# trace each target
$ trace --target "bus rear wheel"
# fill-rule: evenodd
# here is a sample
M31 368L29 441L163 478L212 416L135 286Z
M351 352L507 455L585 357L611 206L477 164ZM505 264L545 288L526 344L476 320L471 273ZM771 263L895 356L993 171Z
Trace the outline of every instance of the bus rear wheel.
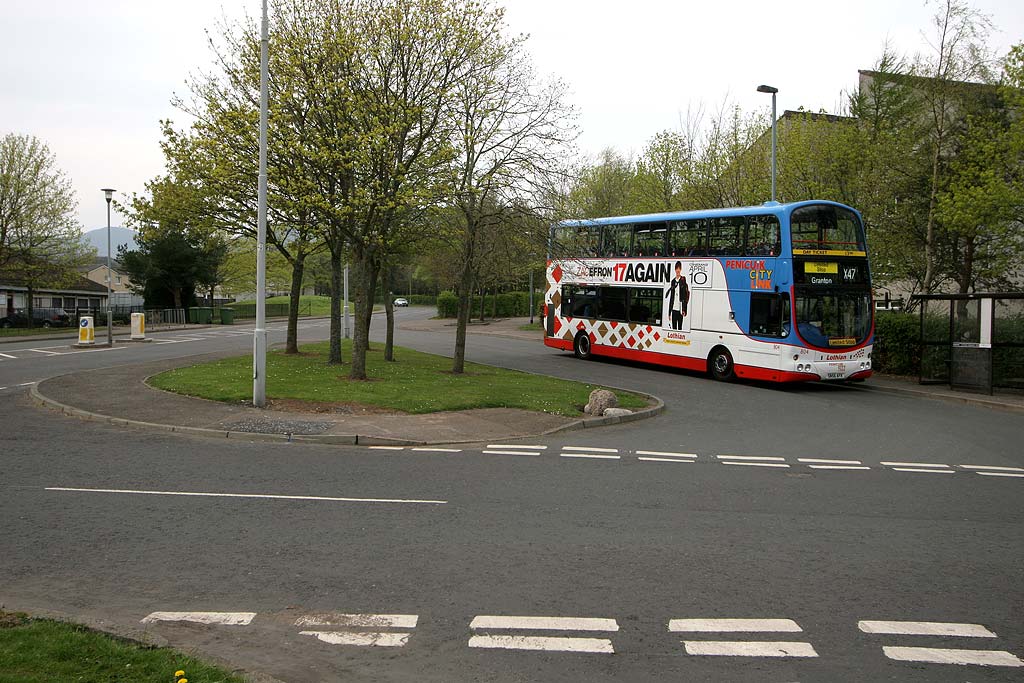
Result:
M585 332L580 332L575 337L573 346L575 357L582 359L589 359L591 356L591 341L588 334Z
M735 377L733 359L730 352L724 347L719 346L713 349L708 359L708 365L710 372L714 379L725 382L732 381Z

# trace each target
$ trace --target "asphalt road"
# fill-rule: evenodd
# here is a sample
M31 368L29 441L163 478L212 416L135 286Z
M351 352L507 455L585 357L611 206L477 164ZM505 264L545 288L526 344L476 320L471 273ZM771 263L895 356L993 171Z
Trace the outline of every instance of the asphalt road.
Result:
M151 636L285 681L663 681L1011 681L1024 679L1024 540L1023 478L1004 476L1024 467L1022 415L878 393L850 387L725 385L694 375L613 362L581 362L532 342L472 335L471 358L509 367L647 391L664 398L668 410L657 419L511 444L464 445L447 452L230 442L117 429L61 417L29 406L23 384L77 369L251 346L251 335L210 337L76 355L34 353L31 344L0 346L0 400L0 488L0 602L8 608L47 611ZM430 351L448 351L451 334L399 332L398 343ZM189 615L190 619L243 621L245 626L161 620L157 612L224 612L231 616ZM325 321L309 321L302 337L326 336ZM405 319L426 314L414 308L398 312ZM166 340L198 337L167 332ZM977 663L927 663L928 658Z

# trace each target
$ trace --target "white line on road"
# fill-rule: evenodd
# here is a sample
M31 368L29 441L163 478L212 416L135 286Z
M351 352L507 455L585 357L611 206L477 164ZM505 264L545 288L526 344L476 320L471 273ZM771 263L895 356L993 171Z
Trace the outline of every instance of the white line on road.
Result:
M863 463L859 460L824 459L808 458L798 458L798 462L805 463L827 464L842 465L860 465Z
M947 664L1013 667L1024 667L1024 661L1006 651L995 651L960 649L947 649L935 648L883 646L883 651L887 658L900 661Z
M894 467L892 471L907 472L927 473L934 474L955 474L955 470L936 469L910 468Z
M10 359L17 359L17 357L15 356L3 353L0 353L0 357L2 357Z
M175 496L240 498L259 499L303 500L329 502L397 503L434 504L447 504L447 500L411 499L390 499L308 496L268 494L245 494L229 493L138 490L102 489L62 487L48 487L44 490L67 492L81 492Z
M697 454L692 453L670 452L659 451L637 450L636 455L655 456L665 456L685 458L698 458Z
M900 621L880 621L864 620L858 622L858 627L862 632L876 634L921 635L995 638L996 634L979 624L963 623Z
M788 468L791 466L783 463L764 462L736 461L729 460L721 462L722 464L731 465L752 466L761 467Z
M994 472L979 471L975 473L984 476L1007 477L1020 478L1024 477L1024 474L1020 473Z
M488 444L487 449L501 449L512 450L516 449L533 450L545 450L549 447L545 445L529 445L507 444Z
M801 632L802 628L794 621L789 619L757 619L735 618L713 618L711 619L672 619L669 623L669 631L674 632Z
M812 469L837 470L870 470L870 466L857 466L835 465L808 465Z
M607 631L614 632L619 630L616 619L597 618L555 617L533 616L505 616L481 615L475 617L470 624L470 629L520 629L543 630L598 631Z
M510 455L533 456L539 456L540 452L533 452L522 450L510 451L512 450L484 450L482 454L497 455Z
M461 449L440 448L430 447L415 447L411 449L412 451L431 452L461 453Z
M141 623L148 624L162 621L169 622L190 622L206 624L233 625L249 625L257 614L250 612L168 612L158 611L150 614L141 620Z
M620 459L619 455L596 454L584 453L566 453L564 452L559 454L561 457L570 458L600 459Z
M610 640L597 638L581 638L557 637L500 635L492 636L473 635L469 641L469 647L474 648L528 650L533 651L552 651L602 653L613 654L614 650Z
M302 616L295 621L295 626L302 627L357 627L380 628L401 628L412 629L416 627L418 620L418 615L399 614L360 614L338 613L321 613Z
M683 641L686 652L691 655L718 656L771 657L790 657L813 658L818 656L811 644L806 642L773 642L751 641Z
M26 349L33 352L38 353L49 355L62 355L58 352L45 350L43 349Z
M22 383L15 385L20 387L29 386L36 384L38 382L24 382L26 383Z
M376 647L401 647L407 644L410 633L362 632L305 631L300 631L300 635L315 636L318 640L335 645L346 645Z
M1024 473L1024 468L978 465L960 465L961 468L975 470L1007 471Z
M653 462L661 462L684 463L692 463L696 461L690 459L676 458L654 457L639 457L638 460L640 461Z
M577 451L596 452L617 453L619 449L611 448L606 448L582 446L562 446L562 451Z
M377 445L369 446L370 449L381 450L396 450L400 451L405 449L401 446L393 446Z
M727 455L717 455L716 457L721 460L753 461L784 462L785 458L781 457L763 456L749 456Z
M880 464L884 466L899 467L924 468L946 468L950 465L945 464L910 462L902 462L882 461Z

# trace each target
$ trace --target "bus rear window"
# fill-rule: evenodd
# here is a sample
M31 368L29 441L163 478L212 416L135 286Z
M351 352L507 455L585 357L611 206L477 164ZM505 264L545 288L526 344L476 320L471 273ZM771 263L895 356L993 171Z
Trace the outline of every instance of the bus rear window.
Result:
M811 254L821 252L842 252L851 255L865 255L865 245L863 229L857 215L848 209L827 205L799 207L792 212L790 219L790 230L794 254Z

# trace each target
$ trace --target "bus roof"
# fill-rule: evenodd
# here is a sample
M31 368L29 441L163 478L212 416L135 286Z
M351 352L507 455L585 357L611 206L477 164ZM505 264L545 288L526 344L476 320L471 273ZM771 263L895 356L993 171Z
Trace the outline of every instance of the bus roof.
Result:
M755 206L722 208L635 215L559 221L556 226L575 227L630 223L648 223L722 217L741 215L781 215L789 212L798 207L810 205L831 205L853 210L852 207L833 201L823 200L807 200L787 203L769 202Z

